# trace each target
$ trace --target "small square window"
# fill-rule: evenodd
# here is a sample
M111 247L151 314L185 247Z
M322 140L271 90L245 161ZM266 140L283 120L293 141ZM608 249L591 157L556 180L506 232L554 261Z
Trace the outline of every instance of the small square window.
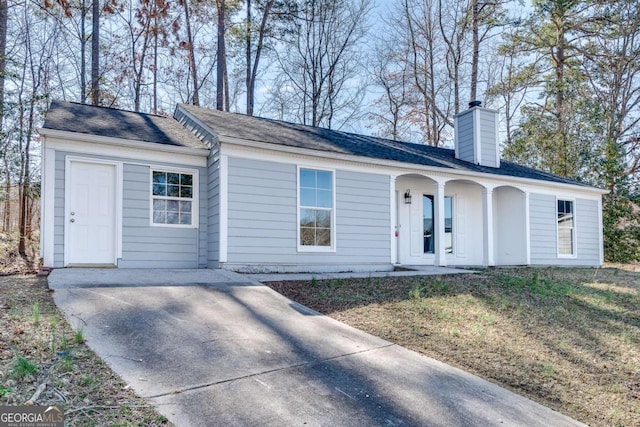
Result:
M194 175L189 173L162 171L154 170L152 173L152 183L151 187L152 199L152 223L158 225L194 226L193 205L196 201L193 199L194 189Z

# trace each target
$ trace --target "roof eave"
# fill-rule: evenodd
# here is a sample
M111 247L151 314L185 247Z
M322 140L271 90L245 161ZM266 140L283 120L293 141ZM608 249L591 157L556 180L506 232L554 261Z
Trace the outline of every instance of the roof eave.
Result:
M60 130L47 128L38 128L37 131L40 135L58 138L63 138L75 141L89 142L114 146L144 149L150 149L164 152L185 154L199 156L208 156L209 152L209 148L197 148L158 143L111 137L102 136L98 135Z
M288 146L284 145L244 139L225 135L217 135L221 144L225 143L235 145L282 152L286 153L325 158L335 160L343 160L393 168L413 168L433 172L446 173L463 177L473 177L494 180L498 180L502 179L523 184L535 184L539 185L542 183L549 186L598 193L602 195L610 193L609 191L595 187L584 185L574 184L520 177L509 175L502 175L449 168L445 168L433 166L429 166L416 163L402 162L394 160L388 160L342 153L321 151L305 148Z
M185 104L177 104L174 110L174 116L173 114L174 119L180 121L176 117L177 113L179 112L207 131L208 131L211 136L214 143L219 143L219 137L217 133L209 126L205 122L201 120L195 115L190 112L185 108ZM181 123L181 125L185 125Z

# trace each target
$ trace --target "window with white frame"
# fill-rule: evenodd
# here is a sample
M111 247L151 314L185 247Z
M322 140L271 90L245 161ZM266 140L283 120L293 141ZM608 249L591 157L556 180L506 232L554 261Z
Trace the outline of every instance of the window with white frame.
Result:
M299 168L299 245L300 249L331 249L333 245L333 211L334 207L333 194L333 171Z
M454 248L453 209L453 197L449 196L444 196L444 206L445 216L444 220L445 226L444 232L445 246L445 253L454 253Z
M575 231L574 202L569 200L563 200L557 199L557 239L558 253L559 255L570 256L575 254L575 245L574 241Z
M166 225L190 227L195 225L194 210L194 189L195 181L193 173L165 170L154 170L152 172L152 223L156 225Z

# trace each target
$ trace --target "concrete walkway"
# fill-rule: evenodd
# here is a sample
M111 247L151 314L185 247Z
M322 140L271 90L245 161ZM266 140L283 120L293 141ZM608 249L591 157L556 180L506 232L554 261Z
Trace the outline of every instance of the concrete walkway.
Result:
M363 272L325 273L294 273L276 274L272 273L264 274L247 274L247 276L260 282L269 282L293 280L295 281L316 279L319 280L345 278L391 277L420 276L451 274L466 274L475 273L475 271L448 267L422 266L405 266L406 270L400 271L385 271Z
M439 275L446 274L469 274L475 271L445 267L422 266L408 266L412 270L398 271L329 273L316 273L248 274L242 275L226 270L198 269L124 269L102 268L79 268L57 269L53 270L49 277L49 287L53 289L61 287L94 287L101 285L110 287L117 286L181 286L204 285L221 283L234 284L248 281L255 282L268 282L292 280L310 280L315 277L317 280L345 278L390 277Z
M55 300L75 328L83 328L89 346L140 395L152 403L171 421L179 426L288 426L292 425L331 426L383 425L388 426L575 426L580 424L567 417L479 378L350 327L293 302L250 278L229 272L207 271L207 285L202 284L200 276L188 271L175 273L184 278L179 284L158 271L138 271L123 284L122 278L107 280L116 270L100 270L95 278L96 287L78 277L91 277L91 271L54 270L50 278ZM185 287L190 281L199 284Z

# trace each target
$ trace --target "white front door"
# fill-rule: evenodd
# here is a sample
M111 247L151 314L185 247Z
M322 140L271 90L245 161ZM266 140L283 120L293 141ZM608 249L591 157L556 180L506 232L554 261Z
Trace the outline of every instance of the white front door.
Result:
M116 169L115 165L77 161L70 161L69 166L69 188L66 213L66 229L68 234L67 245L67 264L115 265L116 261Z

